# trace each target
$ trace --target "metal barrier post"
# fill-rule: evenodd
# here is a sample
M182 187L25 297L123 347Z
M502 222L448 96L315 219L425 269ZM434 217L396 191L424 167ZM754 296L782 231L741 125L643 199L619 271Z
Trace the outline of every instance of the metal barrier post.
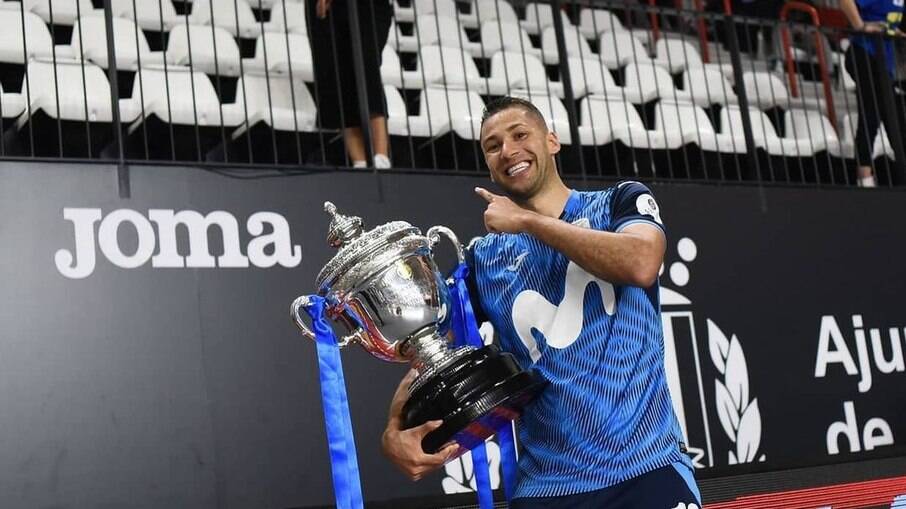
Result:
M112 10L110 1L104 1L104 12L107 47L107 53L108 67L107 72L111 90L112 124L115 135L117 151L117 175L119 195L122 199L130 198L131 194L129 170L125 163L124 156L123 134L119 106L119 93L114 35Z
M347 4L349 15L349 24L353 55L353 61L356 77L356 88L358 99L361 128L366 150L366 160L369 166L374 167L373 159L374 155L370 124L370 110L366 85L364 58L360 28L360 23L357 0L348 0Z
M578 117L575 107L575 99L573 93L572 82L569 70L568 57L565 40L565 33L561 14L561 2L557 0L551 0L551 5L559 58L559 69L563 86L572 144L571 149L576 155L579 162L583 185L585 185L587 176L581 142L578 130Z

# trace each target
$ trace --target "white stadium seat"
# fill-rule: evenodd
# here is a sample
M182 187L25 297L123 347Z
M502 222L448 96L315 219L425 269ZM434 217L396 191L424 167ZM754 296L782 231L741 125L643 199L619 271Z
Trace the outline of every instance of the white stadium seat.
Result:
M210 80L203 72L183 66L168 65L166 69L162 66L151 66L141 68L136 75L131 99L120 99L120 105L124 120L128 118L136 119L129 128L130 134L138 128L143 119L153 115L164 122L176 125L221 126L236 127L245 119L235 109L226 109L222 111L216 92Z
M651 59L642 43L628 31L620 30L615 31L607 31L601 32L599 36L600 54L602 60L607 67L613 70L618 69L630 63L650 63Z
M765 149L769 155L800 157L813 155L817 151L824 150L824 140L811 140L807 138L785 138L778 135L770 119L765 113L754 107L749 107L749 113L753 136L756 146ZM738 106L727 106L721 110L721 125L729 125L734 133L743 134L742 111Z
M399 32L390 35L389 42L394 45L397 50L403 52L417 52L420 47L432 45L466 50L470 54L474 56L481 56L481 49L478 43L471 42L463 29L455 18L429 14L417 16L412 35L407 36Z
M192 4L192 11L189 17L190 24L205 25L212 25L223 28L233 36L252 39L257 37L262 32L262 26L255 18L250 5L244 0L194 0Z
M422 47L419 53L419 63L424 74L424 81L428 84L452 86L462 88L467 88L480 94L503 95L506 91L506 83L501 80L494 80L482 78L477 67L469 54L458 49L435 46Z
M648 130L632 104L617 98L589 95L580 102L581 116L583 124L580 128L580 138L583 145L602 145L614 140L619 140L625 145L632 148L647 149L670 149L677 148L682 145L682 136L667 136L662 132Z
M19 127L28 121L29 116L41 111L52 118L71 121L112 122L111 88L104 72L100 67L89 62L78 60L59 60L55 63L49 59L36 59L28 63L22 89L22 93L28 105L28 109L18 120Z
M91 0L23 0L23 5L25 9L36 14L49 24L68 25L73 25L77 18L91 14L95 10Z
M237 87L236 103L223 106L227 115L240 117L245 123L233 132L232 138L236 139L248 129L259 123L263 123L276 131L301 132L312 132L316 130L316 119L317 109L314 101L303 82L290 80L289 76L248 71L238 80Z
M471 12L468 14L460 14L460 19L464 27L469 28L478 28L488 21L498 21L509 23L518 23L518 18L514 9L506 0L474 0L471 4Z
M760 109L769 109L774 107L778 107L786 109L790 107L791 102L789 93L786 86L781 78L774 73L762 71L743 72L743 81L747 99L750 105L756 106Z
M142 65L161 63L164 56L163 52L152 52L143 33L132 20L123 18L113 18L112 22L115 41L116 68L122 70L138 70L140 60ZM73 51L103 68L108 68L108 51L106 33L106 21L103 15L94 14L80 18L74 26L71 45Z
M25 110L25 100L23 95L19 93L7 93L3 91L2 84L0 84L0 118L15 118L22 114Z
M528 34L518 23L504 21L493 20L483 22L481 28L481 44L479 48L483 53L484 58L489 58L500 50L519 52L541 57L542 53L540 49L533 46Z
M588 42L573 25L564 25L564 39L567 56L571 57L573 56L583 58L591 57L593 53ZM559 55L555 28L551 26L544 29L542 36L542 49L544 63L553 65L559 63Z
M830 155L837 157L853 157L852 153L853 147L851 143L847 146L841 141L829 119L819 111L799 109L797 108L786 111L784 116L785 134L793 134L792 138L803 138L815 140L815 152L819 152L818 146L824 146Z
M540 34L548 27L553 27L554 21L551 6L545 3L528 2L525 6L525 19L521 21L522 26L529 34L534 35ZM560 15L563 21L564 27L573 26L566 13L561 11Z
M680 39L662 37L655 43L655 62L669 70L671 74L677 73L688 67L699 67L703 66L702 60L697 48L690 43Z
M171 1L125 0L110 0L112 10L115 16L124 17L135 20L137 25L145 30L166 32L179 25L186 23L186 17L178 15Z
M380 69L382 81L385 85L391 85L396 88L409 89L419 89L424 88L424 81L420 69L410 71L402 69L398 55L389 44L383 48L382 57L382 63Z
M564 91L562 83L549 81L544 66L539 59L531 55L514 52L498 52L491 60L491 71L490 78L495 85L494 90L499 89L499 83L506 83L509 89L521 89L536 94L551 94L560 98L564 97Z
M708 66L687 68L683 75L683 89L677 92L677 97L694 103L703 107L708 107L714 104L737 104L738 100L732 86L723 74L718 69Z
M708 152L741 153L746 153L744 139L742 145L734 145L734 140L716 132L706 112L700 107L691 103L663 100L658 103L655 112L655 131L667 133L680 133L684 144L691 143Z
M439 16L444 16L456 19L458 12L455 0L412 0L410 7L401 7L395 0L394 5L394 17L397 21L408 22L412 22L419 16L433 14Z
M595 39L600 32L610 31L625 30L624 26L617 16L609 11L602 9L581 8L579 22L579 31L588 39Z
M256 42L256 51L254 57L242 61L244 70L261 71L266 70L273 72L289 74L291 69L293 79L312 82L314 78L313 62L309 40L305 35L290 33L265 32L259 36Z
M590 58L569 57L568 63L572 82L574 97L579 98L589 94L604 95L623 98L625 91L616 84L610 71L594 55Z
M230 33L220 27L199 25L179 25L171 30L166 55L167 61L180 65L185 65L212 75L229 76L239 76L240 54L239 48Z
M419 115L407 115L405 104L398 90L394 86L385 85L384 90L387 98L388 112L387 124L389 134L396 136L409 136L425 138L431 138L445 134L450 131L449 115L445 108L441 111L428 106L426 102L426 94L422 92L422 106Z
M308 34L308 28L306 16L306 8L304 3L293 1L285 1L274 5L271 11L270 21L265 24L265 30L271 32L291 32L304 35ZM256 0L252 0L254 8Z
M35 57L51 56L53 51L53 41L47 25L35 14L28 12L24 13L25 36L23 41L23 28L22 13L17 9L1 9L0 14L0 62L17 63L24 63Z
M639 64L630 64L625 67L624 76L626 99L635 104L643 104L659 97L669 99L675 99L677 93L670 75L664 68L652 63L643 63Z

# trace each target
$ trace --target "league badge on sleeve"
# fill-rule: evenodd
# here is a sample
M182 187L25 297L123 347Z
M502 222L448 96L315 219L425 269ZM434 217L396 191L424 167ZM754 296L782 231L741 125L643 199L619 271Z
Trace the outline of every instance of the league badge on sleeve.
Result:
M649 194L641 194L636 201L636 207L640 215L649 215L659 224L663 224L661 219L658 205L653 196Z

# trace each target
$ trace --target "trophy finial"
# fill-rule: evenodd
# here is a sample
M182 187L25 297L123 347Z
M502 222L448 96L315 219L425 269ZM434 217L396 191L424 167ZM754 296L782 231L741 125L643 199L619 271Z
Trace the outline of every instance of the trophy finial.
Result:
M337 212L336 206L331 202L327 201L324 205L324 209L331 217L327 241L330 246L338 248L357 237L362 233L364 226L363 220L357 216L347 216Z

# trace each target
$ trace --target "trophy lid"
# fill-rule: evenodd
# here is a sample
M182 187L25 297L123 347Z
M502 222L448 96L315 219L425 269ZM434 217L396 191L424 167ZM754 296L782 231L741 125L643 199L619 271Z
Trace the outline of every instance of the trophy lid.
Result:
M330 202L325 202L324 209L331 217L327 238L328 245L339 248L338 253L325 265L318 275L316 281L321 293L332 290L341 292L347 290L358 281L385 266L388 259L396 259L420 247L427 247L428 242L419 229L404 221L391 221L367 231L364 230L364 222L359 216L347 216L337 212L336 206Z

